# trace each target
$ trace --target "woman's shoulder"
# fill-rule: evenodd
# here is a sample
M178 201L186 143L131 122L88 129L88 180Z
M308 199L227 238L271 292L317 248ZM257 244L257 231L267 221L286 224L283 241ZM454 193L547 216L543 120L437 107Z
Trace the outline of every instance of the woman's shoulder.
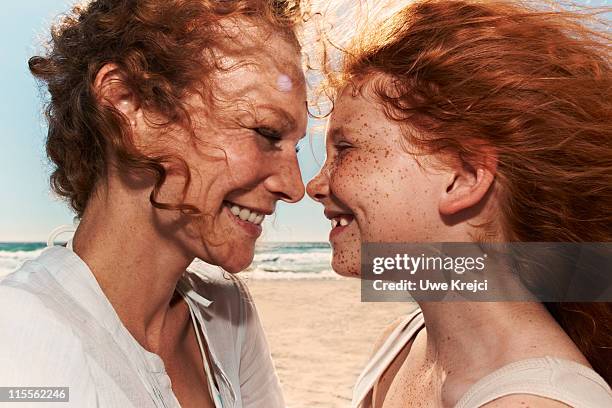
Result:
M39 342L43 340L47 342L53 337L47 333L55 333L63 339L75 338L69 326L58 311L46 303L43 294L32 289L28 284L28 276L31 271L24 268L9 275L0 281L0 332L12 334L2 339L3 346L9 341L16 346L22 347L29 343Z
M0 323L5 325L11 323L16 325L20 321L27 321L32 324L36 324L37 321L58 321L57 317L52 309L45 305L43 294L39 289L43 289L42 285L38 285L35 281L45 279L47 272L43 266L35 260L27 261L16 270L0 279Z
M60 386L69 388L71 406L95 406L98 397L91 371L90 363L81 338L75 334L71 327L53 310L45 306L42 300L34 293L5 284L4 279L0 283L0 331L3 335L0 341L0 359L2 366L0 373L0 384L11 384L23 387ZM20 273L8 279L21 278Z
M20 384L30 384L34 379L48 380L47 384L53 383L55 379L83 375L88 366L81 339L75 334L71 327L56 310L49 308L37 294L16 286L10 285L12 279L21 278L21 273L0 281L0 333L4 333L0 345L0 361L4 361L0 379L16 381Z

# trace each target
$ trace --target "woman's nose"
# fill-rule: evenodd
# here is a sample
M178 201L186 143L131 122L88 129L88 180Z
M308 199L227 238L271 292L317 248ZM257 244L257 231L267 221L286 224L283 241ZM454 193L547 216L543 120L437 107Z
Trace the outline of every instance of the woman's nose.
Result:
M301 200L305 194L305 188L302 179L297 157L294 153L292 157L279 163L274 175L268 178L265 183L268 190L280 197L281 200L290 203L295 203Z
M322 203L322 200L329 196L329 179L328 175L327 166L324 165L320 172L307 184L307 194L314 200Z

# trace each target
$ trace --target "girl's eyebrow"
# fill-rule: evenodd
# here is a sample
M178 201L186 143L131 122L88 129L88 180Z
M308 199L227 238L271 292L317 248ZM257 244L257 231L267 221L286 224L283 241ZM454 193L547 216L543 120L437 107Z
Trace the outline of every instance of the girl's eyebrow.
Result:
M344 136L344 129L342 125L338 127L334 127L328 130L328 136L331 140L335 140Z

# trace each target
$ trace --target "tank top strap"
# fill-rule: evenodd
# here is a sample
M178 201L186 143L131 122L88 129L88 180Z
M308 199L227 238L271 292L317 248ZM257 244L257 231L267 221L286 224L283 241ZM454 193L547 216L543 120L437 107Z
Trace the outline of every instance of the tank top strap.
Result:
M539 358L528 359L509 364L484 377L473 385L463 396L454 408L471 408L480 407L497 399L515 394L527 394L552 399L576 408L595 408L612 407L612 393L609 386L602 377L588 367L576 362L547 356Z
M364 400L373 388L380 377L405 346L416 336L420 329L424 327L424 320L420 308L418 308L406 316L406 317L390 334L381 346L372 357L360 375L353 390L353 394L351 408L362 408Z

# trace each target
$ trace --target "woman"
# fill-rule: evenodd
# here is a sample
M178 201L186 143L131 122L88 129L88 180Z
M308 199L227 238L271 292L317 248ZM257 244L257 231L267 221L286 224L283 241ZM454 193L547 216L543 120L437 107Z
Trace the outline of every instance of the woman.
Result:
M29 59L30 71L49 87L47 154L55 166L51 180L54 191L68 200L81 221L68 247L54 247L3 280L0 289L0 362L0 385L69 387L69 401L74 407L284 407L281 390L257 313L246 288L235 278L216 271L200 275L185 270L196 257L234 274L250 264L264 217L273 213L277 201L296 202L304 195L295 149L306 128L305 86L295 30L299 7L290 1L100 0L76 8L53 29L49 53Z
M581 26L579 14L540 11L509 2L447 1L413 2L381 26L360 34L345 53L342 72L332 83L337 91L327 133L327 159L319 175L308 184L307 193L325 206L325 215L332 220L333 267L339 274L353 276L360 274L360 244L371 242L611 242L612 209L612 147L610 91L612 83L608 37ZM387 330L354 390L352 407L519 407L612 407L611 379L612 314L610 304L515 302L430 302L418 300L418 309Z

